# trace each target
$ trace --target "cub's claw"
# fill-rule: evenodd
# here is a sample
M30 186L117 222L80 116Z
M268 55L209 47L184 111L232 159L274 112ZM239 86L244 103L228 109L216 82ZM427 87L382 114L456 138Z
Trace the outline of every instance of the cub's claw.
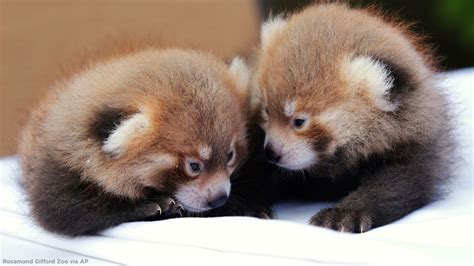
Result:
M179 203L175 203L174 206L174 213L175 217L183 217L185 212L184 207Z
M360 210L343 209L335 208L329 208L321 211L315 215L310 219L310 224L327 228L342 232L363 233L369 231L373 226L373 220L371 216L368 212Z
M167 197L157 201L160 203L158 203L161 207L162 211L161 216L163 216L163 218L170 218L183 217L184 215L184 207L173 199L168 197Z
M147 202L143 204L138 206L137 207L133 213L131 213L132 217L134 217L137 219L144 218L157 217L162 215L163 211L161 207L158 203L154 202Z

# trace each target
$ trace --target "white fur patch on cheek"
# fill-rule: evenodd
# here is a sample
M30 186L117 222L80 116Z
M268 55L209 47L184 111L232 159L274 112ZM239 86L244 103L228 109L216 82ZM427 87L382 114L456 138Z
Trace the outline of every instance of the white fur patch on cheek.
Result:
M225 192L229 197L230 193L231 187L230 177L229 179L230 173L226 172L216 173L208 183L207 186L206 190L207 190L209 194L209 198L213 198L217 195L219 195L223 192Z
M116 157L121 157L127 148L127 145L139 134L145 131L150 125L149 121L145 114L141 113L138 113L127 119L120 124L109 136L104 142L102 148L103 151L111 154Z
M193 184L185 184L187 185L182 185L178 190L175 195L176 199L180 202L187 211L194 212L199 212L204 211L207 209L202 206L202 202L203 196L199 194L197 189L195 185Z
M276 34L281 31L286 27L287 23L287 22L284 18L280 17L275 17L271 18L262 24L261 31L261 45L262 49L266 49Z
M185 184L180 187L175 194L176 199L178 200L188 212L197 213L209 210L207 193L203 193L202 189L198 183L193 182L191 183ZM208 192L210 190L206 188L204 192Z
M284 106L284 112L287 117L290 117L294 115L296 110L296 102L294 101L288 101L290 102L286 102Z
M212 152L212 148L206 145L201 145L199 148L199 155L201 159L205 160L209 160L211 157Z
M316 163L318 159L317 154L310 142L302 138L291 133L289 134L274 127L266 132L264 147L269 147L276 153L282 157L277 164L281 167L294 170L300 170L305 169Z
M289 169L296 170L300 170L308 168L316 163L318 159L316 153L313 149L312 145L311 145L305 141L298 141L294 143L289 143L284 146L288 147L283 150L281 162L281 166Z
M343 61L342 72L349 84L353 84L357 86L365 85L368 90L372 100L376 107L384 111L389 112L397 110L398 106L397 104L390 101L388 95L394 84L394 79L389 75L391 74L385 65L378 61L370 57L364 56L363 56L350 59L348 58Z

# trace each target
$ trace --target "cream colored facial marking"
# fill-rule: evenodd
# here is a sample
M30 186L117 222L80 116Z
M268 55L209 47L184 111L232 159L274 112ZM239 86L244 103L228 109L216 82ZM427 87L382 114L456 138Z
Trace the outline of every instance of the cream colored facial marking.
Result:
M296 135L287 130L284 130L276 126L273 126L266 131L265 145L272 149L273 151L281 156L280 161L276 164L281 167L293 170L298 170L305 169L316 163L318 159L317 153L313 149L312 145L307 140Z
M230 173L227 171L221 171L217 173L216 173L212 176L207 184L207 192L209 197L211 197L216 194L223 192L225 192L228 196L230 193L231 184L229 179Z
M298 170L305 169L316 163L317 157L315 152L311 144L304 140L296 140L291 143L288 143L286 149L283 154L281 163L282 163L284 167L290 169L294 170Z
M289 101L285 103L284 108L284 112L287 117L291 117L295 114L296 106L296 102L294 101Z
M199 148L199 155L202 160L209 160L211 157L212 152L212 148L207 145L201 145Z
M226 171L222 171L214 174L208 177L208 181L204 183L199 179L187 184L182 185L178 190L175 195L176 199L180 202L187 211L192 212L201 212L206 211L210 209L208 202L217 196L221 195L223 193L230 194L231 187L231 183L229 178L230 174Z

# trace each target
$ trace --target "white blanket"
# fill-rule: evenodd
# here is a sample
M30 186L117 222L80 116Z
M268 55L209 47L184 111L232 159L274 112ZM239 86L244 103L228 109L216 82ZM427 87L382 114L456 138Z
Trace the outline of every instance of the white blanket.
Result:
M444 199L423 208L392 224L374 229L364 234L339 233L325 229L307 225L308 219L318 210L332 203L319 203L309 204L295 202L275 205L278 220L262 220L244 217L202 218L188 218L151 222L137 222L124 224L104 232L100 236L67 238L48 233L37 226L28 214L28 208L17 184L18 166L15 157L0 159L0 240L1 246L0 263L6 264L15 260L34 260L22 262L35 264L46 263L48 259L66 260L72 265L76 258L78 263L88 261L85 265L102 264L215 265L291 265L348 264L366 264L379 263L399 265L441 264L446 265L473 265L473 181L474 165L473 160L474 68L446 74L443 83L453 97L453 103L459 115L457 135L461 150L461 160L456 171L456 179L452 185L452 192Z

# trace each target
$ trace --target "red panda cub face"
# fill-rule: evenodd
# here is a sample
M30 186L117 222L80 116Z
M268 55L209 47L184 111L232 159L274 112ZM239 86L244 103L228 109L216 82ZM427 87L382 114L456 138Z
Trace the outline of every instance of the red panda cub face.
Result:
M286 19L278 17L263 24L261 46L255 81L262 107L262 127L266 131L265 148L268 159L281 167L294 170L315 170L329 167L340 158L348 158L347 161L336 163L349 165L360 158L389 149L397 142L423 132L430 125L418 118L424 116L414 102L429 85L426 81L429 72L425 66L424 60L400 30L363 10L352 10L339 5L316 5Z
M209 55L199 53L174 50L144 52L119 59L94 70L96 76L90 75L78 81L92 90L96 84L110 91L100 95L93 95L96 112L89 115L93 117L89 132L98 142L100 148L88 160L85 171L87 176L91 176L109 192L134 198L141 197L147 188L172 197L190 212L200 212L224 205L231 191L230 176L236 168L246 157L246 142L247 90L249 74L243 62L237 57L229 67ZM128 71L132 69L131 74L120 70L125 66ZM75 97L86 93L77 91ZM111 80L116 78L112 83L103 79ZM94 145L87 148L95 150Z
M262 114L263 120L262 127L266 130L265 147L265 152L269 160L282 167L294 170L310 168L318 159L318 153L323 151L329 143L331 137L325 133L325 129L321 126L314 123L311 112L302 108L296 108L302 103L295 98L289 98L275 106L270 104L264 103Z

